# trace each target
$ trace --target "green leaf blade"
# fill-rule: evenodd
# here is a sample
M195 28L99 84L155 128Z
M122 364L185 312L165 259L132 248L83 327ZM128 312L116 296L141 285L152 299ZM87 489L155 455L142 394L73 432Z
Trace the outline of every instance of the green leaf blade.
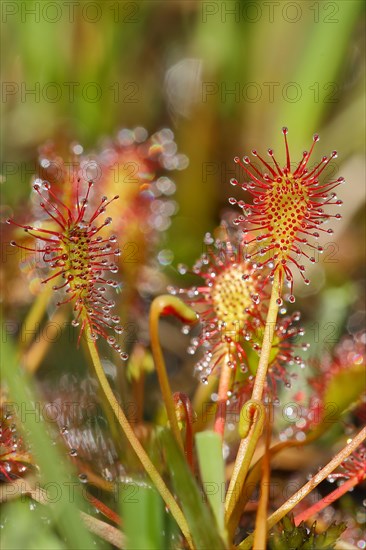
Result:
M188 523L195 546L198 549L223 550L225 547L216 525L215 519L211 510L204 500L206 500L199 488L188 466L182 453L169 430L162 430L160 436L166 455L169 469L175 492L179 499Z
M224 518L225 512L224 508L225 488L225 470L222 452L222 441L220 435L212 431L206 431L196 434L196 446L201 477L206 495L215 517L218 529L223 540L227 542L227 533L225 527Z

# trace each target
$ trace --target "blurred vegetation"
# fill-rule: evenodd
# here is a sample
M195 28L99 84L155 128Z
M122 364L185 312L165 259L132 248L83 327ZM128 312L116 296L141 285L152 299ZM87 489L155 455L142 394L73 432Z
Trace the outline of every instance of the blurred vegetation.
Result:
M47 140L53 140L61 146L70 141L79 141L88 149L95 148L103 136L116 133L122 127L145 126L150 133L165 125L174 128L179 149L191 159L189 168L177 176L177 199L180 210L171 227L169 243L179 261L191 261L199 254L204 233L216 225L230 189L228 182L234 171L232 157L254 148L277 147L282 152L280 127L289 126L292 152L297 156L307 147L314 131L322 134L318 154L326 154L330 148L339 149L342 163L364 151L364 9L361 0L278 3L188 0L127 2L113 1L60 3L57 10L52 4L30 0L20 5L3 1L2 66L3 161L7 175L3 188L5 203L12 207L28 195L30 174L34 171L37 147ZM358 197L363 183L362 167L349 184Z
M294 159L310 146L312 133L318 132L321 137L316 158L337 149L340 155L332 168L348 180L338 195L345 200L343 220L335 237L335 260L329 248L326 262L315 266L312 287L303 289L298 302L305 315L314 355L333 346L343 333L358 332L364 307L362 284L364 258L360 243L365 231L363 215L365 167L363 156L365 149L365 12L362 0L295 2L165 0L72 2L32 1L18 3L3 0L1 41L2 103L2 186L1 221L22 211L29 198L31 177L37 166L38 146L52 140L62 152L73 142L81 142L87 151L95 151L106 136L115 136L121 128L145 127L150 134L165 126L173 129L179 152L189 156L189 168L172 174L177 186L175 199L180 207L161 245L173 251L174 261L165 271L171 278L181 280L174 267L179 261L191 265L202 251L202 238L207 231L212 231L228 209L227 200L231 193L230 177L242 178L232 160L255 148L262 151L273 146L279 159L284 160L281 126L289 126L289 139ZM186 360L183 343L176 344L180 329L162 331L174 387L181 385L188 394L192 387L191 360ZM63 531L79 520L71 508L60 527L57 520L64 512L65 502L60 502L47 522L47 533L29 542L29 548L63 548ZM56 463L59 479L71 479L71 474L53 446L49 460L45 433L31 422L26 428L35 439L36 455L50 480ZM158 508L158 524L169 525L160 499L150 487L141 488L140 514L147 519L150 505ZM7 377L12 401L19 398L31 403L35 394L26 395L28 379L11 384L11 368L16 369L14 354L9 347ZM73 353L66 363L57 351L62 344L50 350L49 363L66 371L81 363L82 351ZM11 502L8 518L18 517L28 533L31 520L41 527L46 519L32 516ZM144 407L156 409L157 394L153 386ZM194 482L184 470L175 482L181 487ZM19 533L9 532L9 546L25 543ZM193 487L194 512L201 511L197 486ZM176 525L166 527L166 540L176 540ZM150 522L151 537L158 542L162 533ZM81 528L78 547L89 541L89 534ZM135 509L121 502L126 517L133 517ZM334 336L328 322L336 323L338 333ZM316 305L322 313L317 321L314 311ZM56 524L62 539L55 537ZM155 414L145 411L145 417L152 418ZM177 450L170 446L172 457Z

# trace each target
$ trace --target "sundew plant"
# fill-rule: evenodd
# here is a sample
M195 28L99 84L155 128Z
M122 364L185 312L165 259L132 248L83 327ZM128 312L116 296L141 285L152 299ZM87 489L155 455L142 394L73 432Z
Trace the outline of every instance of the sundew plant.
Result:
M327 176L328 164L338 156L336 150L316 161L317 134L299 160L291 154L291 139L296 130L283 128L283 151L265 150L265 136L248 155L233 158L238 176L227 181L229 204L215 231L204 234L203 251L192 266L172 264L164 236L179 205L174 199L174 173L183 175L189 159L177 149L172 131L166 128L150 136L142 127L124 131L90 153L79 144L71 143L67 157L48 143L40 148L38 170L32 179L30 201L6 220L4 233L11 249L9 272L19 286L29 285L34 300L24 308L20 330L12 330L10 313L3 357L4 382L1 388L0 465L4 547L91 548L289 549L348 548L345 536L363 548L361 512L352 518L352 499L366 478L365 421L365 332L344 336L335 348L311 354L297 305L298 288L316 283L317 272L311 273L341 216L337 188L350 185L341 175ZM193 371L171 379L176 366L171 349L186 347ZM29 547L17 527L19 519L37 534ZM314 466L305 476L295 464L304 455ZM56 363L59 370L46 377L44 365ZM165 344L169 333L173 344Z

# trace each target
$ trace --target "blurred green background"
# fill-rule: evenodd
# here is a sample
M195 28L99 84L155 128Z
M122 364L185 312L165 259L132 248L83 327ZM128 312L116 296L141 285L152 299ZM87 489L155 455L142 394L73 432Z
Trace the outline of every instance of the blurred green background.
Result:
M346 225L362 203L364 191L364 165L362 160L365 132L364 46L365 42L363 2L358 0L299 2L211 1L176 0L168 1L38 1L16 2L3 0L1 4L3 28L2 68L3 218L28 196L30 178L35 166L38 146L50 138L61 144L70 141L80 141L88 151L95 149L103 136L114 135L123 127L145 126L150 133L167 126L173 128L179 150L190 158L189 168L176 174L178 211L169 233L169 245L174 251L176 261L191 261L201 252L201 238L216 225L232 189L228 183L235 172L232 158L250 151L254 147L264 151L271 146L283 157L281 126L289 126L289 138L294 161L309 146L312 134L316 131L322 135L314 160L334 149L340 150L337 165L349 180L345 194L353 200L345 209Z

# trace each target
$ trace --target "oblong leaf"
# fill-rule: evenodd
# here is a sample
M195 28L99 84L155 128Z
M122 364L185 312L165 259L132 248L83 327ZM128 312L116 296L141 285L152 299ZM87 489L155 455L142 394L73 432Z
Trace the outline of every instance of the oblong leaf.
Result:
M167 463L175 492L180 502L189 527L196 548L200 549L223 550L225 547L216 526L216 522L210 507L208 506L202 493L187 464L184 456L178 446L170 431L163 429L160 433L160 439L163 445L167 459Z

